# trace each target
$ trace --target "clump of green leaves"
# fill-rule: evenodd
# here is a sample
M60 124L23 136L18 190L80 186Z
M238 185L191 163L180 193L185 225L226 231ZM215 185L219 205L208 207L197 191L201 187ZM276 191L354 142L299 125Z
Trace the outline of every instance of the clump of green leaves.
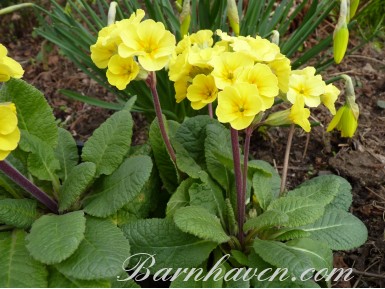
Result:
M130 244L120 228L121 225L135 219L147 217L154 208L158 182L152 162L150 151L144 147L134 149L131 144L133 122L130 111L132 103L128 103L124 109L114 114L96 130L85 144L80 155L75 141L69 132L57 126L51 109L42 94L33 87L21 80L13 79L3 85L0 91L0 101L16 103L22 138L18 149L13 152L8 161L58 203L59 214L53 214L35 200L25 191L13 183L4 173L0 172L0 221L1 225L0 242L0 287L110 287L121 273L124 260L130 255Z

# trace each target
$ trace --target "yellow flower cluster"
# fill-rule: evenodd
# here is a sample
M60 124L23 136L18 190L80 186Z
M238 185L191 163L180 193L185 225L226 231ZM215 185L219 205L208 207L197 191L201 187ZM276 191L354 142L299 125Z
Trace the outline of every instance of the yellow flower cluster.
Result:
M107 76L109 83L121 90L125 89L130 82L135 79L145 79L149 71L158 71L165 67L168 63L171 56L175 49L175 45L176 41L174 35L166 29L162 23L153 21L152 19L142 21L145 15L144 11L139 9L128 19L118 21L104 28L99 32L97 42L91 46L91 58L97 67L102 69L107 68L106 76Z
M7 56L7 51L6 47L1 44L0 45L0 82L4 82L8 81L11 77L14 78L20 78L24 75L24 71L20 64L11 58Z
M316 107L322 103L335 115L334 103L339 95L339 91L334 85L326 85L321 76L317 75L314 68L310 67L300 70L291 71L290 60L281 54L278 46L261 37L241 36L233 37L217 29L217 33L221 40L214 44L212 31L202 30L184 37L178 44L169 66L169 77L174 83L176 94L176 99L178 103L187 98L191 103L192 108L200 109L218 99L216 114L220 122L229 123L235 129L239 130L249 127L256 115L272 107L277 96L292 104L292 108L284 112L280 112L280 117L272 116L275 122L279 119L285 123L296 123L306 131L310 131L310 123L308 119L310 115L310 110L304 106Z
M20 132L18 128L18 121L16 113L16 106L12 103L0 103L0 161L4 160L10 153L10 152L16 148L20 139Z

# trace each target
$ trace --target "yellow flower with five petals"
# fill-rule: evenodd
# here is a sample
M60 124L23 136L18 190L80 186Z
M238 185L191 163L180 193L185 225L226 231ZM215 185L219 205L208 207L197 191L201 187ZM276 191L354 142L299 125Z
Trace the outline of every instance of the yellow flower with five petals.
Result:
M108 64L108 69L106 74L110 84L116 86L120 90L124 90L129 83L136 78L139 73L140 69L139 65L135 61L132 57L127 58L123 58L118 55L113 55Z
M168 63L175 49L175 36L170 31L166 30L164 25L151 19L139 23L136 27L130 27L124 30L120 34L123 42L119 45L118 52L121 57L125 58L134 56L138 56L138 60L143 68L149 71L158 71L165 67Z
M208 104L213 102L217 98L218 90L215 84L214 76L209 75L207 76L203 74L198 74L193 80L192 84L188 87L187 92L187 98L191 101L191 105L193 109L198 110L202 108Z
M237 83L232 86L226 86L223 91L218 93L218 105L216 109L216 114L220 122L225 123L230 123L231 127L237 130L241 130L247 128L252 122L257 114L262 111L264 106L259 96L257 85L245 83Z

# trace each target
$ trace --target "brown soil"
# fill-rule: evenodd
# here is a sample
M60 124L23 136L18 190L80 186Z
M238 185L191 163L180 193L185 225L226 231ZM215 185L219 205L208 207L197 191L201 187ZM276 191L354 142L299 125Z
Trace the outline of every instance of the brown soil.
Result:
M337 132L326 133L323 126L313 128L311 133L307 135L301 130L297 129L294 137L288 176L288 188L292 188L305 180L318 175L330 173L338 174L348 179L352 183L354 198L351 211L366 224L369 232L368 241L357 250L335 252L335 267L355 268L355 278L349 282L339 282L333 287L385 287L385 110L376 105L378 100L385 100L385 64L384 60L385 51L377 51L368 44L351 56L346 57L342 64L323 73L326 79L342 71L353 76L357 84L356 93L360 111L359 127L353 139L341 138ZM25 70L24 80L34 85L43 92L54 109L54 113L64 126L70 130L77 140L83 141L113 112L71 100L61 95L57 90L66 88L106 100L112 100L113 97L82 73L61 55L55 47L49 51L49 44L42 39L34 36L31 29L36 23L32 20L23 20L17 12L0 19L0 43L6 45L10 55L21 63ZM282 169L284 152L288 129L272 129L265 133L255 133L252 139L252 155L256 158L263 159L275 165L278 170ZM147 138L146 129L147 125L143 117L135 114L135 143L142 143ZM325 108L315 109L313 114L325 127L332 118ZM40 56L44 52L44 61Z

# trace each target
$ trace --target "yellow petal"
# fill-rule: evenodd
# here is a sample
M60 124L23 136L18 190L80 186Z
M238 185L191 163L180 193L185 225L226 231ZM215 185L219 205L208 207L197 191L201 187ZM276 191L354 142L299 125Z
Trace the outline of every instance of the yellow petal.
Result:
M5 135L9 134L14 131L17 126L18 120L16 115L12 108L8 106L0 105L0 135Z
M11 152L12 151L6 151L0 150L0 161L2 161L6 159L7 157Z
M14 150L17 146L20 139L20 130L16 127L14 131L9 134L5 134L7 135L0 134L0 150L9 151Z

